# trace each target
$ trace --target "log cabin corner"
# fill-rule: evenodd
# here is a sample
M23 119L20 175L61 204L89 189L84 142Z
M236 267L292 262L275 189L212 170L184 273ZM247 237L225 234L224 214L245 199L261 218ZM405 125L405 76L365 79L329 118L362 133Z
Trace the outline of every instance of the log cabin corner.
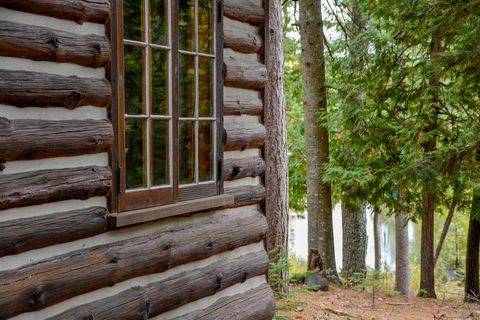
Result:
M267 0L33 0L0 0L0 319L273 319L274 297L266 278L269 260L264 243L267 225L264 215L264 147L266 132L263 122L268 51L265 34Z

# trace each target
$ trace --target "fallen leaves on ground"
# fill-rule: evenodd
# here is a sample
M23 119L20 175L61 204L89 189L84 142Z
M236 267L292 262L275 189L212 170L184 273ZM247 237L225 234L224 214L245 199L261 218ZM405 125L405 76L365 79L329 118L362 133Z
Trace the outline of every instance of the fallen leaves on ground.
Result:
M460 298L453 300L432 299L420 298L413 296L409 297L393 296L381 293L375 294L375 305L373 305L373 297L371 293L363 290L340 287L331 285L329 292L315 292L306 290L301 287L292 288L292 294L287 297L277 299L277 307L276 320L334 320L338 319L379 320L419 320L423 319L442 320L461 320L480 319L480 304L465 304Z

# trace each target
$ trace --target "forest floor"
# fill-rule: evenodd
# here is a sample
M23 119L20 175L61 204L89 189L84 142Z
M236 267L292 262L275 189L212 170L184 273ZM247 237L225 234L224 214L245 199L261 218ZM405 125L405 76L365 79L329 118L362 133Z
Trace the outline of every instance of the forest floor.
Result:
M447 300L418 298L414 296L409 298L381 293L375 294L375 306L373 306L372 293L363 290L333 286L326 292L318 292L310 291L301 286L294 287L288 297L278 298L276 320L294 320L355 319L363 320L384 319L406 320L427 319L441 320L454 319L480 319L480 304L466 304L460 298Z

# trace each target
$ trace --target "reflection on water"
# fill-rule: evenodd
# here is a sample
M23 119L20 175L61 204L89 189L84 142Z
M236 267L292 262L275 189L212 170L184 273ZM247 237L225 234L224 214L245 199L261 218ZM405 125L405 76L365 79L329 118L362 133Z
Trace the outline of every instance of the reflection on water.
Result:
M393 217L386 217L380 216L380 226L382 241L381 240L382 252L382 268L395 271L395 226ZM290 218L290 252L292 252L298 257L307 260L308 242L307 234L308 228L307 222L308 216L305 212L306 219ZM340 271L342 267L342 222L341 207L338 203L333 210L333 220L335 247L335 254L337 267ZM368 267L374 268L374 249L373 226L373 216L371 210L367 209L367 223L368 247L366 261ZM420 252L420 226L409 221L408 227L410 246L410 255L414 257L418 257Z

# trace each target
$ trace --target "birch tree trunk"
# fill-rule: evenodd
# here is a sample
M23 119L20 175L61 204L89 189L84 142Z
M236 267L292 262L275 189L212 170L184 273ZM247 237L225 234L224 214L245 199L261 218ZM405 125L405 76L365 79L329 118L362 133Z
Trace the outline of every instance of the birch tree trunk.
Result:
M367 220L365 204L361 204L357 210L354 210L342 202L342 218L343 240L343 263L342 274L346 277L359 277L366 272L366 261L368 238L366 231Z
M266 167L265 176L266 194L265 205L266 217L268 224L267 239L267 250L277 249L282 254L286 255L288 251L288 186L287 182L288 168L287 139L284 88L284 67L282 4L280 0L268 0L266 4L268 18L266 32L267 39L266 44L266 63L269 79L266 89L266 99L264 115L264 122L266 129L265 158ZM284 280L288 278L286 271L282 276Z
M409 242L407 222L407 216L403 213L397 213L395 216L395 230L396 260L395 283L395 290L402 295L406 296L410 295L410 285L409 250Z
M375 258L374 265L375 271L380 271L381 269L381 243L380 226L378 209L374 207L373 218L373 225L374 247L374 251Z
M327 111L327 102L325 80L324 40L321 1L317 0L299 0L300 20L300 30L302 54L302 72L303 98L305 122L306 153L307 159L307 185L308 233L308 245L310 249L318 248L327 268L331 279L337 280L333 233L332 216L331 185L323 182L321 177L323 169L329 160L329 142L327 129L322 124L321 115Z

